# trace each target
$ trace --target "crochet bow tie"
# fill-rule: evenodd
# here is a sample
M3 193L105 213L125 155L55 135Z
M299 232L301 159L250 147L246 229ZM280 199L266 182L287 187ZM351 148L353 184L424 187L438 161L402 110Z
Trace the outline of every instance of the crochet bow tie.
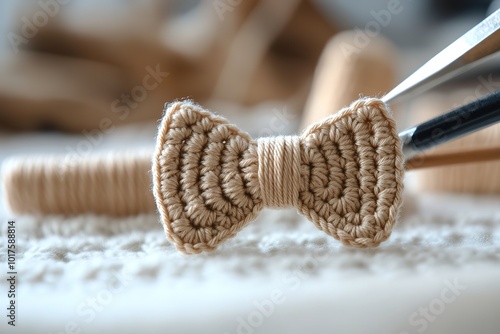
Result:
M168 106L159 130L153 164L153 180L155 197L167 237L184 253L195 253L214 249L222 241L233 236L259 213L265 207L281 208L293 206L322 230L347 245L362 247L376 246L388 238L395 223L402 197L404 162L401 146L394 121L383 101L376 99L363 99L305 130L301 136L279 136L254 140L224 119L209 112L189 101L176 102Z

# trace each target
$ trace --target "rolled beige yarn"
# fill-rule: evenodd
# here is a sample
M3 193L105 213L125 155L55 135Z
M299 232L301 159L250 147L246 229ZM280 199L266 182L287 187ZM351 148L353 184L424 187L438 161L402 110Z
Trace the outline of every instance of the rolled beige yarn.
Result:
M412 187L418 191L445 192L484 194L500 194L500 160L491 162L471 163L459 165L444 166L412 171L413 182ZM453 108L479 98L476 94L474 84L469 84L470 88L458 88L425 94L409 106L408 115L412 124L417 124L443 113ZM492 147L500 145L500 123L454 141L441 145L428 153L434 153L467 149ZM426 159L424 154L421 159Z
M341 109L362 96L382 96L393 88L396 83L396 65L398 61L398 53L396 47L387 39L381 36L370 38L368 42L359 39L359 32L353 31L346 31L338 34L330 40L324 49L317 67L311 91L306 104L301 126L303 128Z
M148 212L154 212L156 208L155 203L151 190L151 178L150 174L151 154L110 154L106 155L79 156L23 157L10 158L2 164L2 175L5 198L8 206L13 213L22 214L57 214L70 215L86 213L125 216Z

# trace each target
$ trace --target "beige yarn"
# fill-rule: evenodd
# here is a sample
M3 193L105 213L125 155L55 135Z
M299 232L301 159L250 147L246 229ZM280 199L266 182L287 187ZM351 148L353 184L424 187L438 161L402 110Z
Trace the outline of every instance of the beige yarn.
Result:
M299 137L286 136L272 138L260 138L257 142L258 175L262 198L264 206L276 208L280 208L290 206L296 206L298 203L298 199L300 180L300 142Z
M347 245L360 247L377 246L389 237L396 220L403 190L404 161L395 123L384 102L378 99L360 99L341 111L306 129L300 137L261 138L255 141L222 118L212 114L191 102L176 102L168 106L159 129L152 169L155 199L167 237L184 253L196 253L213 249L224 240L233 236L250 221L266 206L278 208L294 206L320 229Z
M84 156L70 155L63 159L59 157L26 157L12 158L3 165L3 186L7 203L12 211L21 214L59 214L72 215L85 213L104 214L122 216L154 211L155 205L150 189L150 155L113 154L109 155Z

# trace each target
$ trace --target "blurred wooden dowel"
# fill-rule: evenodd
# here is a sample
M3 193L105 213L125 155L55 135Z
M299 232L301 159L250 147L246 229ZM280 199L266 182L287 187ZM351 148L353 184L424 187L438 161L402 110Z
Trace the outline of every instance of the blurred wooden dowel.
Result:
M173 2L158 0L114 2L103 4L96 0L83 1L59 6L60 12L30 34L29 38L12 49L16 53L0 58L0 125L17 130L53 129L76 132L99 128L101 120L121 116L113 124L120 125L142 121L156 121L161 115L164 103L178 99L189 98L203 104L217 99L248 106L271 100L297 100L301 110L311 83L316 64L327 41L338 31L333 23L324 17L312 0L298 0L282 18L282 5L272 0L249 0L233 6L223 13L217 10L212 2L200 2L192 8L187 5L188 14L174 9ZM11 15L31 18L39 12L39 6L31 1L19 0L20 12ZM21 37L26 31L26 23L20 18L12 20L11 30ZM262 46L260 51L253 54L244 50L255 50L257 43ZM243 68L249 71L245 79L237 71ZM228 80L220 80L222 72L227 73ZM274 27L274 34L270 37L270 27ZM281 17L281 24L277 25L277 17ZM153 81L160 76L161 82Z
M420 191L486 194L500 194L500 160L488 159L492 161L480 161L468 163L445 165L433 168L415 170L412 174L415 188ZM488 88L474 78L469 81L454 83L420 96L408 105L407 113L411 124L418 124L453 108L479 98L478 92L488 93ZM447 154L451 152L469 152L476 155L479 147L496 147L500 145L500 123L464 137L438 146L427 153L428 156ZM475 157L471 156L471 160Z
M325 47L317 67L313 84L306 106L302 122L302 129L308 125L336 112L361 96L381 96L392 89L396 83L396 66L398 59L398 53L394 45L384 37L377 36L361 43L358 31L346 31L335 36Z
M496 160L500 160L500 146L497 147L481 148L474 149L458 150L450 152L426 154L425 153L421 156L416 157L410 160L406 164L406 170L410 170L427 168L445 166L460 164L475 163L491 161Z

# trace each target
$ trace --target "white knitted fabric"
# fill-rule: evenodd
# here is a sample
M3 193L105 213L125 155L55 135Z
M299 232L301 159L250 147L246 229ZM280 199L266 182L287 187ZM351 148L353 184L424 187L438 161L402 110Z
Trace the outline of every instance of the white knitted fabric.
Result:
M327 333L497 333L500 326L500 197L484 197L416 194L406 196L402 217L389 240L376 249L357 249L345 247L320 231L293 210L265 210L255 223L211 253L189 256L179 253L166 239L155 214L123 219L90 216L66 217L15 217L9 214L2 203L1 219L0 264L6 273L6 222L14 218L17 225L18 267L17 328L7 326L5 314L7 285L3 278L0 283L2 317L0 333L78 333L78 328L83 333ZM83 138L54 135L0 136L0 155L2 159L15 153L40 153L40 149L63 152L67 144L74 147ZM140 150L153 144L154 127L117 130L94 150L105 150L115 147Z

